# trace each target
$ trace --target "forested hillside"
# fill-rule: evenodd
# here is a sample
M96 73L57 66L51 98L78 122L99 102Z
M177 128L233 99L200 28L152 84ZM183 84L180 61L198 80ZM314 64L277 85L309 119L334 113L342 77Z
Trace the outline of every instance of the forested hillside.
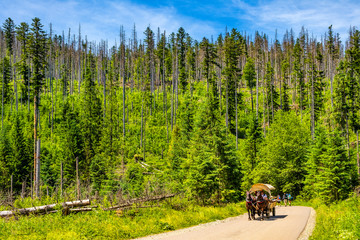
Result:
M345 199L359 183L359 163L358 132L360 125L360 33L355 27L350 29L348 39L342 39L329 27L321 38L313 38L304 27L299 34L288 30L284 36L270 36L257 32L251 36L234 29L209 39L195 40L182 28L170 34L160 29L150 29L126 32L120 27L119 42L112 47L105 41L97 43L87 39L81 28L58 35L53 34L52 26L43 26L37 17L30 23L16 23L9 17L2 25L0 33L1 124L0 153L0 188L1 198L68 194L99 195L116 194L132 197L168 192L181 193L202 203L237 201L243 198L245 192L255 182L265 182L274 185L278 193L288 192L295 196L302 195L308 198L320 198L327 202ZM81 191L75 191L77 185L81 185Z

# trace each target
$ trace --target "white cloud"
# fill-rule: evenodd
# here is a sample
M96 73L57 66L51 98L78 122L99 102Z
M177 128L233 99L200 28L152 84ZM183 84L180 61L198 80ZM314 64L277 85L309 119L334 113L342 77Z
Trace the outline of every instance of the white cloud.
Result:
M47 30L50 23L52 23L55 34L62 34L63 30L67 36L69 27L71 30L71 34L78 33L79 24L81 24L82 37L86 35L90 41L95 40L98 42L102 39L107 39L111 45L116 41L119 42L119 31L120 25L123 25L126 32L126 36L130 37L134 22L136 25L138 38L143 40L146 27L150 25L155 33L160 26L161 31L166 30L167 33L176 32L181 25L194 38L200 39L205 35L217 34L216 28L212 27L212 23L204 20L200 20L190 17L181 15L174 7L150 7L125 1L108 0L100 4L96 1L76 0L41 0L34 2L28 1L14 0L7 3L0 3L0 21L4 22L7 17L10 17L18 24L23 21L30 23L33 17L39 17Z
M258 28L273 32L276 28L281 31L292 28L299 32L302 26L308 29L310 33L314 33L318 38L325 33L330 25L333 25L334 31L340 33L343 40L347 40L349 27L359 25L360 21L360 2L344 0L336 1L337 0L327 1L323 0L321 1L307 0L303 1L287 0L258 1L255 7L240 0L233 0L233 6L245 12L245 15L235 16L239 19L245 19L249 21L255 26L252 27L256 29Z

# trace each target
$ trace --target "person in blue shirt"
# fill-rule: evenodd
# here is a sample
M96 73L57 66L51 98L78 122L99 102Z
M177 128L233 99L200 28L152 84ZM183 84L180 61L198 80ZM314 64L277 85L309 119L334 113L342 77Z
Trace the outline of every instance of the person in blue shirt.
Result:
M291 206L291 202L293 198L290 193L289 195L288 193L288 198L289 206Z

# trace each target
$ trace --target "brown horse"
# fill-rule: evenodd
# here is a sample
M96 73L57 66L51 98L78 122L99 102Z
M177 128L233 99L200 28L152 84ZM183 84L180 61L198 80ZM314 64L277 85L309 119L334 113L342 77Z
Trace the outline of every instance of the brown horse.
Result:
M251 220L251 217L254 221L255 217L255 208L254 204L255 200L252 195L251 195L249 191L247 191L246 204L246 208L248 212L248 220Z
M264 212L269 210L267 209L268 205L268 200L263 198L261 194L261 192L258 192L257 196L256 207L258 211L259 216L261 212L261 220L264 220Z

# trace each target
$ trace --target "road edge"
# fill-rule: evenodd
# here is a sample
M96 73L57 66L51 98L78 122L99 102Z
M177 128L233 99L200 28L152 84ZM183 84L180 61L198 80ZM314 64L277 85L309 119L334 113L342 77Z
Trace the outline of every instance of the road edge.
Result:
M191 226L170 231L154 234L133 239L130 240L153 240L160 237L169 236L174 236L187 232L195 231L195 230L203 228L210 226L212 226L223 223L236 220L244 215L245 213L240 215L219 220L211 221L212 222L203 223L196 225Z
M310 215L308 219L307 223L300 235L299 234L298 240L308 240L312 233L315 227L316 223L316 212L311 206L310 209Z

